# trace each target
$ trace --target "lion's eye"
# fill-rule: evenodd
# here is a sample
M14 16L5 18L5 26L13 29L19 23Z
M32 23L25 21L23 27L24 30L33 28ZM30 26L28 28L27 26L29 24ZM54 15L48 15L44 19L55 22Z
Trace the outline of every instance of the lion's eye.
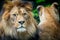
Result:
M13 14L13 16L17 16L17 14Z
M26 13L22 14L25 15L26 15Z

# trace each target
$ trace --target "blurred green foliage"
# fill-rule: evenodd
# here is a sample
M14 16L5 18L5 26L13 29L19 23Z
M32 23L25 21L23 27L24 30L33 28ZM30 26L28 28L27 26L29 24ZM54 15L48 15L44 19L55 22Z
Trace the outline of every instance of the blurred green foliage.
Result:
M37 21L39 24L39 17L37 9L34 9L33 11L33 15L34 17Z
M37 4L38 3L43 2L46 0L35 0Z

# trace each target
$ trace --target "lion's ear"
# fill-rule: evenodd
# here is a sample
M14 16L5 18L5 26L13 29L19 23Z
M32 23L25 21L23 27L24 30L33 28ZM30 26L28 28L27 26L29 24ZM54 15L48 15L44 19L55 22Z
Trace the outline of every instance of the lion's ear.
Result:
M4 10L10 10L13 6L14 5L10 2L6 2L3 6Z
M51 7L53 7L58 8L58 4L59 3L55 2L53 3L52 3Z
M25 7L29 10L32 10L33 7L31 2L24 2Z
M15 5L19 4L21 1L19 0L6 0L4 6L3 4L3 8L6 10L9 10Z
M20 2L22 0L5 0L5 2L18 2L16 1Z
M3 15L2 16L2 20L8 21L10 16L9 11L5 11Z

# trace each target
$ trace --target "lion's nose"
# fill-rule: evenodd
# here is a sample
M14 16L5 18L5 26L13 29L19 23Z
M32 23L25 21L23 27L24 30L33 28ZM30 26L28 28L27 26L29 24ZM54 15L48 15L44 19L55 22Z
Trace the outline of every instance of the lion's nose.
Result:
M22 25L25 21L20 21L18 22Z

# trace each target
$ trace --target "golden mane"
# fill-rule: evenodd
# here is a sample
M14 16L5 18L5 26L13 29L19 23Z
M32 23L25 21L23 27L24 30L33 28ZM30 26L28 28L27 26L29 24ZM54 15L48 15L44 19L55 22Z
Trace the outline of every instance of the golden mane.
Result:
M30 2L26 2L20 1L22 2L17 1L13 2L10 1L6 2L3 6L4 10L9 10L9 11L15 6L25 7L26 8L32 10L32 4ZM30 6L30 7L29 8L29 6Z
M3 28L2 31L3 29L3 34L1 35L9 36L13 37L11 38L16 37L17 38L18 36L18 39L24 40L28 40L30 38L35 36L37 29L37 23L33 16L32 17L32 13L31 9L32 11L32 6L29 2L23 3L21 3L17 2L16 5L13 3L9 2L5 4L4 5L3 7L5 11L4 12L2 16L1 24L1 28ZM26 22L25 25L27 25L27 29L26 27L27 31L28 32L23 32L21 33L16 31L16 29L12 26L14 26L11 20L12 20L11 17L11 11L14 10L16 7L16 9L21 8L21 10L19 11L26 10L24 11L28 12L27 15L29 17ZM26 20L25 17L24 19ZM27 9L28 11L26 11ZM24 17L23 15L22 17ZM15 25L17 25L16 23ZM14 12L15 11L13 11L13 12ZM22 14L22 13L21 12L21 14ZM19 13L19 15L20 15L20 14ZM25 15L25 14L24 13L24 15ZM20 18L20 20L21 20L21 19ZM33 38L33 40L34 40L34 39Z

